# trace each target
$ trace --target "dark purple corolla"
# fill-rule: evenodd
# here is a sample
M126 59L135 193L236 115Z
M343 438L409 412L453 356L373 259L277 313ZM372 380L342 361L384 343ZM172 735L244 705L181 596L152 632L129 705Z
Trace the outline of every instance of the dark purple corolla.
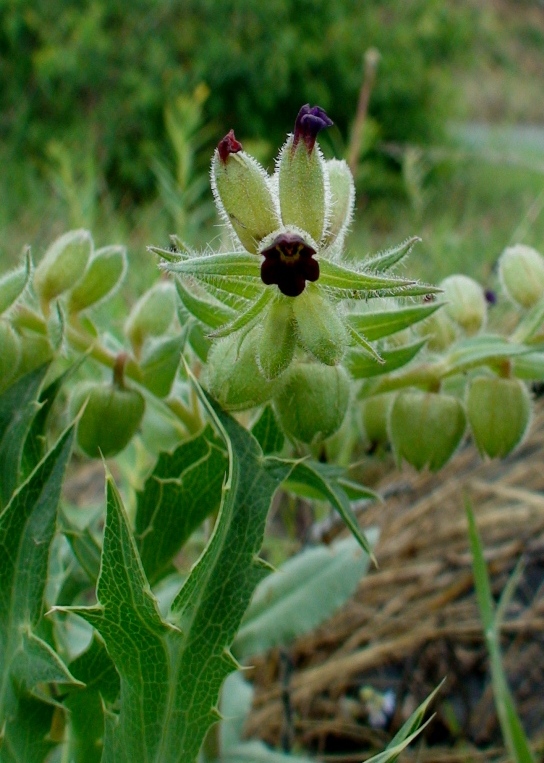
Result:
M306 281L316 282L319 277L319 264L312 256L316 254L316 250L307 244L302 237L297 234L285 232L278 235L271 245L261 252L264 257L261 267L261 278L264 284L269 285L276 284L284 295L294 297L300 295L305 289Z
M309 152L313 150L318 133L322 130L334 124L323 109L318 106L311 107L307 104L302 106L297 116L295 123L293 142L293 150L297 145L301 137L306 145Z

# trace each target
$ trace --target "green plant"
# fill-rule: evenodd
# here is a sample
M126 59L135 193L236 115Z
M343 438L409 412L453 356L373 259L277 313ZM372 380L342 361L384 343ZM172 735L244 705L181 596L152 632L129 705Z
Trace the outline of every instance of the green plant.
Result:
M232 751L201 746L220 717L217 709L223 680L253 648L263 611L258 599L271 565L260 555L268 508L277 489L329 503L340 515L360 547L372 558L371 543L357 521L352 502L377 496L331 459L332 445L348 460L354 451L353 429L359 417L359 398L416 387L438 399L451 378L456 382L467 371L484 379L542 376L541 330L544 308L540 301L527 310L509 338L484 334L484 315L462 300L459 312L449 305L454 334L464 332L463 317L480 315L478 334L423 357L429 329L425 322L439 314L441 304L432 298L440 289L389 273L416 244L416 238L354 266L343 255L354 197L352 176L344 162L323 159L316 138L332 122L322 109L306 105L299 112L294 131L280 153L276 174L271 178L228 132L211 160L215 196L229 235L228 251L196 253L174 236L171 248L152 247L170 274L143 293L124 322L104 321L104 311L125 274L125 251L117 246L96 249L90 232L74 230L54 241L34 271L29 260L0 280L1 335L13 358L0 397L0 633L3 682L0 686L0 761L43 762L51 751L69 761L155 761L228 760ZM91 457L115 456L115 483L107 463L105 523L102 507L75 508L60 498L73 440ZM418 735L430 697L374 761L391 761ZM448 391L458 436L463 390ZM311 598L311 585L296 576L291 594ZM285 615L276 616L280 638L288 638ZM317 622L311 609L297 631ZM348 586L330 600L339 603L348 593ZM256 601L243 619L255 589Z

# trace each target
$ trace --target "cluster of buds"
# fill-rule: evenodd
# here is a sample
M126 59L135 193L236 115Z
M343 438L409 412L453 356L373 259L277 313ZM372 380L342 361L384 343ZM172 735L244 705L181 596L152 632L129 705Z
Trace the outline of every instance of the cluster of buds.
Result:
M230 251L199 254L186 248L174 252L153 247L166 261L165 268L177 274L177 290L185 309L207 327L212 345L207 355L206 379L209 390L227 410L243 410L272 400L285 433L306 443L328 436L340 427L349 405L350 389L347 358L350 353L360 353L377 365L384 361L364 331L375 315L352 315L348 307L356 302L378 297L425 295L438 290L387 273L412 247L417 238L354 267L342 261L345 239L354 210L354 181L345 160L325 160L317 142L318 134L333 123L321 107L305 105L300 110L292 133L280 151L273 176L246 152L232 130L220 141L212 159L211 182L217 209L230 234ZM411 320L420 320L434 310L434 306Z

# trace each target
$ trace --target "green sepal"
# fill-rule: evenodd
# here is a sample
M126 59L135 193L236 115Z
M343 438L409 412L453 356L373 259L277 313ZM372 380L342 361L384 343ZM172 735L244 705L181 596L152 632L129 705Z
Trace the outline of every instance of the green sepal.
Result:
M187 311L205 325L215 329L233 320L236 312L228 306L202 298L193 291L188 290L179 278L175 281L177 293L180 299Z
M308 283L305 289L293 302L293 312L297 327L297 338L300 344L318 360L327 365L336 365L341 359L349 342L348 334L335 306L324 296L318 286Z
M363 334L367 340L372 341L392 335L426 319L441 307L442 303L432 302L428 304L404 306L399 306L394 309L361 313L349 313L346 321L357 331Z
M380 356L383 362L378 364L375 359L370 357L366 354L352 350L347 355L344 362L353 377L359 379L382 375L398 369L410 362L426 344L425 338L401 347L388 350L380 350Z
M225 337L245 327L254 323L268 304L272 299L274 295L273 289L265 289L255 301L248 306L246 310L237 315L231 322L213 331L208 335L212 338L218 338Z
M325 247L332 247L335 251L339 250L352 217L355 198L355 188L352 174L345 160L332 159L325 163L329 181L330 195L329 207L330 211L328 223L323 242Z
M293 299L280 294L275 296L274 300L267 311L264 319L258 342L258 363L266 379L273 379L279 376L290 364L294 355L296 343L296 325L293 308Z
M55 240L47 250L44 256L37 266L34 274L33 285L41 300L46 304L75 285L83 275L93 251L93 242L90 232L85 230L75 230L67 233Z
M380 253L369 259L364 261L365 267L375 272L384 272L396 265L406 256L411 252L415 244L421 242L421 238L415 236L406 240L400 244L382 253Z
M68 311L72 313L80 312L99 303L116 289L124 277L126 270L126 247L118 245L112 245L100 249L94 252L82 277L68 295Z
M188 325L186 324L181 332L176 336L148 340L144 348L139 366L141 371L142 384L155 395L162 398L168 395L175 379L188 333Z

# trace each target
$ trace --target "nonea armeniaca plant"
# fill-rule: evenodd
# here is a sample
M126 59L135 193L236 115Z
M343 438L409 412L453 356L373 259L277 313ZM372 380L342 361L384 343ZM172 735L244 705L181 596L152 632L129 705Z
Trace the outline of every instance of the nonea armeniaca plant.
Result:
M334 124L321 107L306 105L300 109L292 131L279 153L272 176L245 150L232 129L220 140L212 158L211 183L218 213L227 226L230 241L227 251L196 253L176 240L175 250L150 248L165 260L164 267L178 276L178 293L184 308L203 324L212 343L205 378L211 391L227 409L244 410L272 399L289 434L305 441L332 434L340 425L349 400L344 389L350 377L345 369L328 375L319 368L337 368L351 351L362 352L379 364L383 359L350 317L349 308L353 301L381 297L425 295L439 290L386 273L408 253L417 239L412 239L392 250L354 265L343 260L345 239L352 218L355 194L352 175L345 160L325 159L316 140L321 131ZM312 377L312 397L316 395L316 384L331 384L326 396L334 415L319 427L294 433L292 423L298 416L286 413L285 399L301 400L305 389L295 395L294 384L307 385L306 375Z

